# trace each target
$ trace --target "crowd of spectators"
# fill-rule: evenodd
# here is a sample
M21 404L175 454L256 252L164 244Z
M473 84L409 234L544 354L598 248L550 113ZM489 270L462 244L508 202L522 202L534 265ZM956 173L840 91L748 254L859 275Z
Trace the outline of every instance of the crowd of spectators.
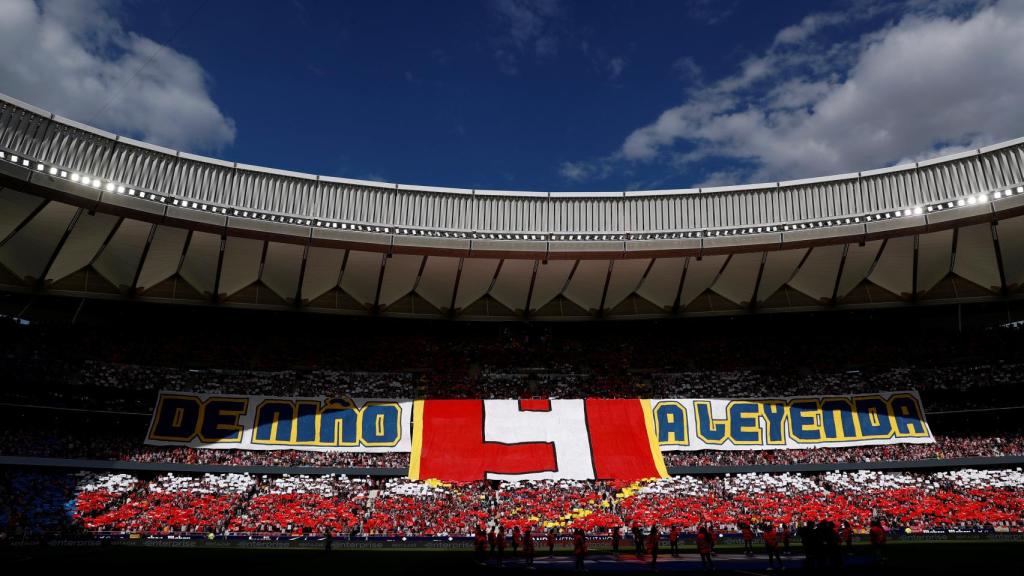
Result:
M146 413L152 406L156 389L296 396L411 397L755 397L919 389L929 411L1024 403L1024 330L1010 328L962 331L933 328L920 318L869 313L839 318L815 315L721 320L690 320L685 326L673 322L553 324L489 324L347 320L250 314L217 321L226 311L195 311L140 308L140 313L80 324L0 322L0 370L21 385L0 389L0 401Z
M221 474L197 476L165 474L148 479L126 474L6 472L0 475L0 518L9 534L83 530L95 534L293 536L470 536L478 527L533 528L535 534L579 528L599 533L635 525L673 527L689 532L708 523L725 532L774 522L794 526L807 521L846 522L862 533L876 519L905 531L1024 531L1024 473L1019 469L964 469L927 473L864 471L811 474L749 474L710 476L684 476L636 482L550 481L489 482L450 484L393 479L386 481L336 476Z
M433 373L391 372L345 372L327 369L304 371L286 370L273 372L218 369L193 369L84 361L72 368L67 365L49 385L13 387L0 391L0 402L140 413L150 411L159 390L296 397L413 398L530 398L628 397L657 398L759 398L785 396L849 394L907 390L919 390L927 410L969 409L1024 404L1024 363L974 364L890 368L871 370L729 370L625 374L614 377L583 373L520 372ZM24 370L34 371L25 360L10 370L21 382ZM46 364L59 364L60 360L47 360Z
M937 443L798 450L669 452L665 459L670 466L723 466L876 461L1024 455L1024 433L1010 408L1024 404L1024 330L1004 328L955 332L902 324L906 317L849 316L840 331L828 317L689 322L684 326L669 322L563 325L347 321L345 331L326 320L260 314L231 317L239 322L216 322L224 310L199 313L181 310L164 317L162 310L146 308L144 313L77 324L0 321L0 370L13 385L0 388L4 425L0 427L0 454L206 465L407 468L409 455L327 452L210 450L142 445L157 390L296 396L512 398L535 397L723 397L746 398L919 390ZM936 420L942 413L990 409L970 421ZM295 338L261 338L266 333L295 334Z

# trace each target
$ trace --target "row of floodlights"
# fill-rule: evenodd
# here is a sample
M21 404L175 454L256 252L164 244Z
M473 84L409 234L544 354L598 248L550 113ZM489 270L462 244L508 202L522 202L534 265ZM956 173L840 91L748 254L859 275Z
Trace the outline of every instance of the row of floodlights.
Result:
M793 224L684 232L597 234L557 234L460 232L358 224L285 216L256 211L225 207L136 190L122 185L35 162L35 170L86 186L117 194L122 194L181 207L237 217L317 227L365 232L446 238L536 241L618 241L718 237L791 231L856 224L917 215L988 202L990 196L985 193L974 194L957 200L867 215ZM34 161L0 150L0 159L31 168ZM1024 194L1024 186L992 192L992 200Z

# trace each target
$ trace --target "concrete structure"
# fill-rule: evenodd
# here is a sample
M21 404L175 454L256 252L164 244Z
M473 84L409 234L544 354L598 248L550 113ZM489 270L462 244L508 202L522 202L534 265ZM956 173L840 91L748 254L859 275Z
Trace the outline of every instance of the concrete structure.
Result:
M1020 297L1024 278L1024 139L908 165L814 179L703 189L590 193L515 192L424 187L301 174L195 156L106 133L0 95L0 289L205 304L300 308L326 312L468 319L646 317L868 306Z

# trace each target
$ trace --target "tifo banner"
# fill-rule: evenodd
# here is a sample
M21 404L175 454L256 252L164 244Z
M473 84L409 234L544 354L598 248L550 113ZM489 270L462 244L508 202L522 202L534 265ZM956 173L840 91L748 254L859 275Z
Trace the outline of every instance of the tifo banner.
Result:
M288 449L314 451L371 452L409 452L412 444L409 436L412 400L396 400L298 397L294 398L242 395L205 394L163 391L159 395L145 443L152 445L167 445L225 449L266 450Z
M662 451L796 449L906 443L921 444L934 442L917 392L905 391L847 396L816 396L782 397L746 400L708 399L662 399L649 401L653 412L659 445Z
M635 479L668 476L658 445L649 401L634 399L591 399L511 400L415 400L413 444L409 475L413 479L436 479L453 481L547 479Z
M290 449L316 451L376 452L411 452L409 476L414 479L433 478L452 481L540 479L635 479L667 476L661 452L696 450L763 450L934 442L917 392L897 392L843 396L809 396L750 399L664 399L400 400L332 398L298 398L165 392L159 393L146 444L258 450Z

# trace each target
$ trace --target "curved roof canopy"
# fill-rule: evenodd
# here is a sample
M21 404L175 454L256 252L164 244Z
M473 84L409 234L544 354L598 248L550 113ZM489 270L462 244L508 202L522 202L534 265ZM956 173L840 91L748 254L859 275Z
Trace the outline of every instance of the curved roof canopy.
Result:
M817 309L826 306L870 306L1017 297L1024 282L1024 139L908 165L814 179L701 189L590 193L516 192L411 186L296 173L205 158L119 137L0 95L0 286L9 290L44 290L53 293L196 303L307 308L320 311L476 319L529 317L539 319L717 314L753 310Z

